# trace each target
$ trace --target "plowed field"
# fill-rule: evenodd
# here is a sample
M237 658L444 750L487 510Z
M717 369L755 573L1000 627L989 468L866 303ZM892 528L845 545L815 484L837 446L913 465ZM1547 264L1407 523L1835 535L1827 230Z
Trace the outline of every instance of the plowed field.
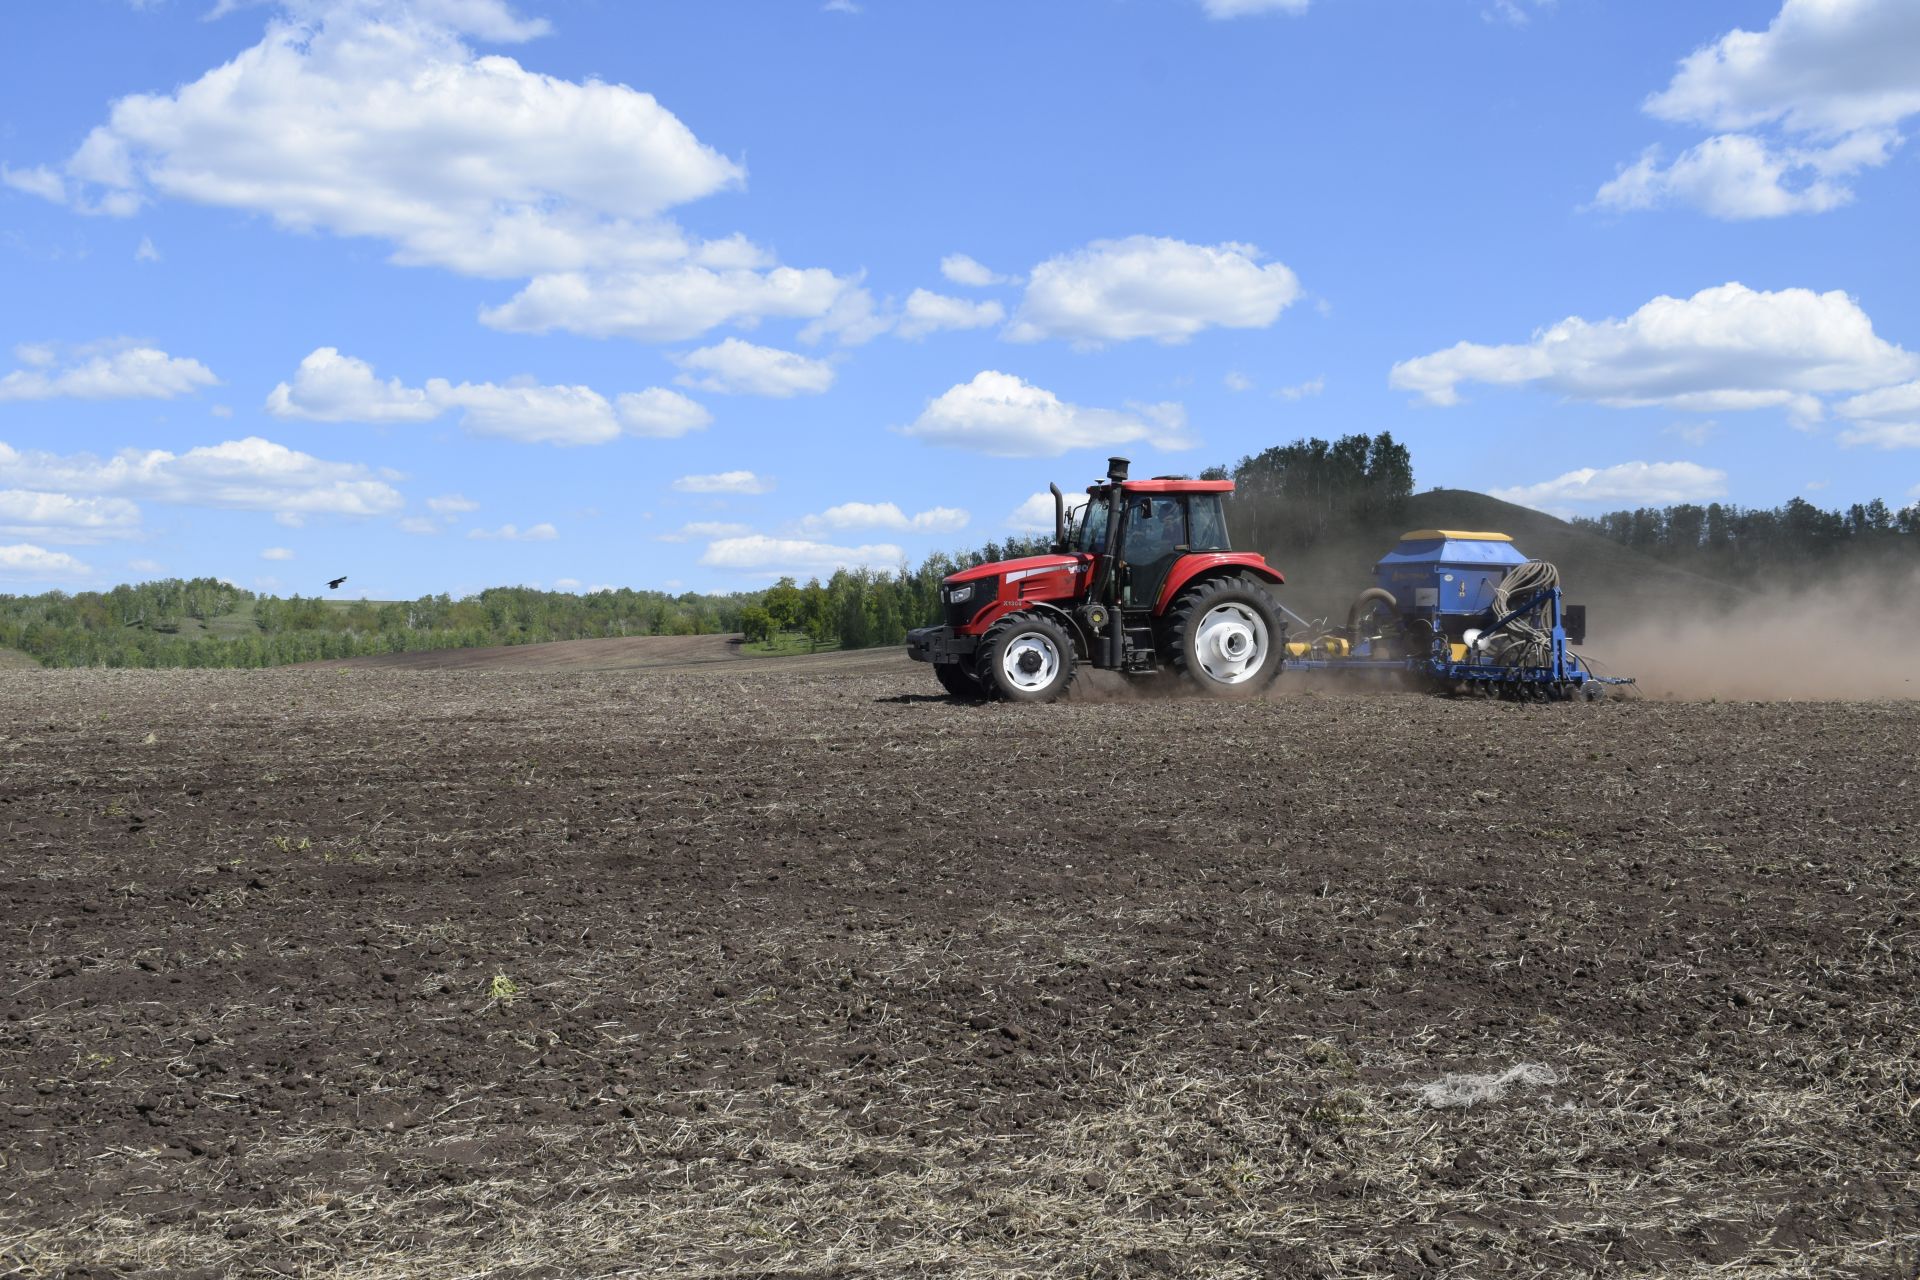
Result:
M1920 708L1911 703L1491 705L1411 694L1287 696L1246 704L1088 699L1052 707L956 705L897 656L611 672L0 672L0 1268L28 1275L681 1276L1912 1276L1920 1259Z

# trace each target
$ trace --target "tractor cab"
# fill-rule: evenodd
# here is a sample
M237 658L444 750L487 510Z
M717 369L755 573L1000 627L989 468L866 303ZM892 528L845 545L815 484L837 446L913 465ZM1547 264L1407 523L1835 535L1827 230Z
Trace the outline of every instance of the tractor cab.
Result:
M1169 671L1213 694L1232 695L1263 687L1277 675L1284 656L1284 632L1268 589L1285 581L1260 555L1231 550L1224 501L1233 481L1160 477L1132 481L1127 458L1113 458L1104 481L1088 486L1086 502L1070 518L1063 492L1054 484L1055 534L1050 554L970 567L943 580L941 597L947 624L909 632L908 655L933 665L942 685L959 696L1049 701L1065 693L1079 664L1147 678Z
M1175 567L1188 555L1231 552L1223 503L1224 496L1235 488L1232 481L1191 480L1175 477L1158 477L1148 480L1089 486L1087 502L1068 526L1062 549L1100 559L1108 554L1109 532L1118 529L1122 560L1117 572L1119 606L1124 609L1154 609Z

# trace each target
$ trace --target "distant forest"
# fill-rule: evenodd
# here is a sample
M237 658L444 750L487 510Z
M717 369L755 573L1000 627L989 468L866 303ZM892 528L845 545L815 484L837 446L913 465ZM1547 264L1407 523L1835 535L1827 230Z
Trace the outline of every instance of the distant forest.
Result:
M1779 508L1747 508L1729 504L1688 504L1617 511L1571 521L1576 526L1682 568L1732 583L1825 572L1842 564L1868 566L1899 557L1920 564L1920 502L1896 512L1879 499L1841 509L1823 509L1797 497Z
M843 570L804 582L787 577L765 590L727 594L670 593L624 589L581 595L519 587L492 588L456 601L443 594L387 603L258 595L215 579L161 580L86 592L0 597L0 645L54 667L255 667L374 654L624 636L742 633L752 642L800 632L812 646L859 648L901 644L909 628L938 621L940 579L966 566L1046 551L1051 537L1041 534L928 557L918 568ZM1735 583L1899 555L1920 564L1920 503L1896 512L1880 501L1827 512L1798 498L1774 509L1686 505L1615 512L1573 521L1576 526L1684 568ZM1385 434L1294 441L1203 472L1203 478L1233 478L1237 486L1230 518L1236 546L1304 551L1344 530L1391 526L1414 491L1414 474L1408 449Z

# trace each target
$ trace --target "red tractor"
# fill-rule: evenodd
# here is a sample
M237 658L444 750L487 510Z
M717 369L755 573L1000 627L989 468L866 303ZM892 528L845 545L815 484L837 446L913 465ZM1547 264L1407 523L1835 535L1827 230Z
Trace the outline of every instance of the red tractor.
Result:
M1259 554L1231 551L1222 503L1233 481L1168 478L1128 480L1128 459L1113 458L1105 482L1090 486L1083 513L1069 523L1062 491L1054 484L1055 538L1051 554L979 565L945 578L940 591L946 624L909 632L908 655L931 664L940 683L955 696L1048 702L1066 694L1081 664L1144 678L1170 672L1199 690L1219 696L1245 696L1274 680L1285 658L1285 634L1278 607L1266 588L1285 581Z

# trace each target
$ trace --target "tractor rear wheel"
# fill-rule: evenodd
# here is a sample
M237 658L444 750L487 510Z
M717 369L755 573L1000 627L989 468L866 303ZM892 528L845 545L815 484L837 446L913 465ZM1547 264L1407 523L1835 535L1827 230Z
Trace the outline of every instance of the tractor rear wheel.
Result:
M1212 696L1247 697L1268 686L1279 675L1284 653L1284 629L1273 600L1261 586L1242 578L1215 579L1183 594L1168 611L1166 637L1170 664L1184 682Z
M1073 640L1059 623L1039 612L1021 612L1008 615L988 629L978 652L978 677L987 692L1014 702L1051 702L1064 695L1077 674Z
M932 664L937 680L947 692L957 698L972 701L984 700L989 693L977 674L965 663L948 662Z

